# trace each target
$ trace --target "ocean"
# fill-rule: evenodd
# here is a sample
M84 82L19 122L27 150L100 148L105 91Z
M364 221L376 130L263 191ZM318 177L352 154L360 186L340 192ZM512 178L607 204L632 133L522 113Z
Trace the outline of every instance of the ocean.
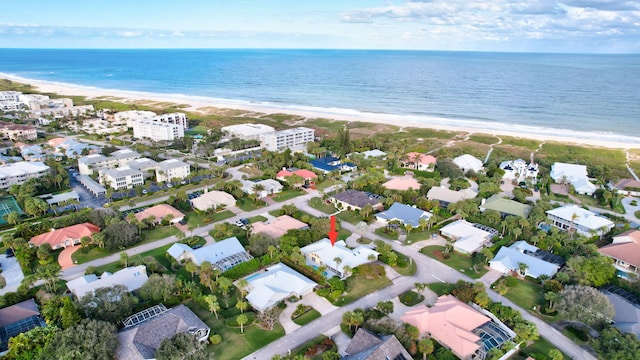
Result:
M402 115L412 119L440 118L442 122L488 129L516 130L520 127L545 129L547 133L579 132L588 137L597 137L610 140L636 141L640 134L640 55L606 55L414 51L306 50L104 50L0 49L0 72L26 78L101 88L235 100L242 103L266 105L284 109L288 107L322 109L332 112L349 112Z

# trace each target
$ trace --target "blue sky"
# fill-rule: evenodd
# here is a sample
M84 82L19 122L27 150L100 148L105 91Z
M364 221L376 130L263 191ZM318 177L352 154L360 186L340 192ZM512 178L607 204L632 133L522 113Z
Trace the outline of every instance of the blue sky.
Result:
M402 0L195 0L171 1L128 0L92 1L60 0L9 1L3 0L0 13L0 47L63 48L292 48L393 49L550 52L640 53L640 1L614 0Z

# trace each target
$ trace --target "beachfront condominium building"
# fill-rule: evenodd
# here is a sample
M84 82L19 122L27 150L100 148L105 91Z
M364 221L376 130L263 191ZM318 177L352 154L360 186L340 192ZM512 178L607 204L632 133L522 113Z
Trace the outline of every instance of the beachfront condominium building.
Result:
M261 134L260 137L261 146L270 151L278 152L288 149L292 151L305 151L307 144L314 141L315 130L304 127L298 127L296 128L279 131L275 131Z
M149 111L133 110L124 111L114 114L114 122L119 123L123 123L127 125L127 127L132 128L134 121L139 120L145 119L149 119L158 115L153 112Z
M109 186L116 190L123 189L129 189L139 185L144 185L144 178L143 173L139 170L126 167L121 167L119 168L103 170L99 172L99 180L101 184Z
M176 159L170 159L161 162L157 164L156 173L156 182L170 181L174 179L178 179L181 180L187 178L190 174L190 165L180 160Z
M130 128L132 128L135 122L139 120L149 120L161 123L181 125L184 129L188 129L188 119L185 113L173 113L157 115L156 113L149 111L142 111L133 110L116 113L114 117L115 122L124 123Z
M163 123L149 119L144 119L140 120L133 121L133 128L134 138L142 139L143 138L150 139L154 141L172 141L176 139L184 137L184 127L180 124Z
M185 113L170 113L168 114L164 114L158 115L152 118L154 121L162 123L170 124L181 125L185 130L188 129L188 119Z
M226 126L221 128L221 131L225 134L230 138L236 138L247 141L251 140L255 140L260 141L260 134L270 133L276 130L272 127L267 125L261 124L253 124L241 124Z
M2 137L13 141L23 141L25 140L32 141L37 139L37 132L35 128L29 126L7 122L0 121L0 134L2 134Z
M19 185L24 183L31 178L38 178L46 175L49 173L50 167L41 162L25 162L23 161L0 166L0 189L6 189L13 185Z

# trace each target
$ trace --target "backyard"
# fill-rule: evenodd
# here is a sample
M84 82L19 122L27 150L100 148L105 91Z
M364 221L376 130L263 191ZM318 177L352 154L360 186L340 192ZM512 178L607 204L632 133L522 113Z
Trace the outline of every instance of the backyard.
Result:
M477 279L481 277L488 272L488 268L483 265L477 273L473 268L472 258L452 251L447 254L450 256L447 260L441 255L444 251L444 246L432 245L423 248L419 251L423 254L439 261L446 265L451 267L467 275L472 278Z

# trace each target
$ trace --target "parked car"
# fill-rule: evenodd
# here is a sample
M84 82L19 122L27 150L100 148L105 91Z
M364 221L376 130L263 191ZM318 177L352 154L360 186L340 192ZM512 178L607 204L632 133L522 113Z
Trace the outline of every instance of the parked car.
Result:
M179 221L179 224L184 225L188 224L187 223L185 219L183 219Z
M14 252L11 248L7 248L5 252L6 257L8 258L13 257L15 256Z

